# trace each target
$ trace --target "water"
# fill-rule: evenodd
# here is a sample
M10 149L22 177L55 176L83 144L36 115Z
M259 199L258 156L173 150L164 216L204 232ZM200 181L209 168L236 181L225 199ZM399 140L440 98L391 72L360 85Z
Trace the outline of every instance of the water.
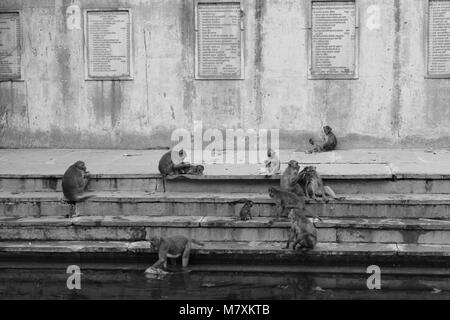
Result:
M66 283L69 276L63 267L39 269L35 265L33 269L0 269L0 299L31 299L35 300L48 299L133 299L158 300L181 299L208 300L222 299L239 300L263 300L267 299L298 300L357 299L450 299L450 276L387 275L382 277L382 290L372 291L367 289L367 274L349 274L319 273L315 274L275 272L202 272L194 271L185 273L177 272L159 279L146 277L142 271L128 270L83 270L81 277L81 290L68 290Z

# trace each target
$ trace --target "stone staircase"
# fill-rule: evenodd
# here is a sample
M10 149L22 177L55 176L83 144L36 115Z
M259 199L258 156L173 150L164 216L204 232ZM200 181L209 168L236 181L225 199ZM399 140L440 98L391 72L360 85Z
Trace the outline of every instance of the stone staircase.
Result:
M346 200L324 203L309 202L308 209L323 218L316 222L320 246L314 251L305 255L282 249L290 224L286 221L274 221L275 207L267 193L268 187L279 185L279 178L266 179L260 176L229 173L211 168L204 177L181 177L168 179L165 194L158 174L106 174L93 176L89 188L97 197L79 205L81 217L66 218L70 207L61 200L61 175L0 175L0 257L61 254L114 254L122 257L155 254L146 241L153 236L184 235L205 242L205 247L194 250L194 260L209 262L214 261L256 263L349 263L432 264L447 265L450 261L450 177L439 175L395 175L376 169L364 172L350 165L339 172L324 174L325 184L330 186ZM241 205L232 203L243 198L252 199L256 204L253 209L254 221L242 222L237 219Z

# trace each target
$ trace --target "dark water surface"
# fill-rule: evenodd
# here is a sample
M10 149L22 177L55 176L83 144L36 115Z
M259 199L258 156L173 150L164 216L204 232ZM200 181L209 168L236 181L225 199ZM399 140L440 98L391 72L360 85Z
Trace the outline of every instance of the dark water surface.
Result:
M450 276L430 276L392 275L382 277L382 290L372 291L367 289L367 274L341 274L325 273L321 274L252 272L195 272L170 274L162 279L147 278L141 271L114 270L110 271L94 270L81 271L81 290L68 290L66 283L69 276L64 268L46 269L14 269L2 268L0 272L0 299L146 299L155 300L178 299L192 299L207 300L211 299L252 300L277 299L304 299L313 300L336 299L450 299Z

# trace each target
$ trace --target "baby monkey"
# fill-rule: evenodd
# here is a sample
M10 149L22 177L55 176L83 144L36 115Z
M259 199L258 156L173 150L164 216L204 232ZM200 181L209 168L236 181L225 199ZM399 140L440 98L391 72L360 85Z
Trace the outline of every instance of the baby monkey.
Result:
M161 268L162 265L164 269L167 269L167 258L175 259L181 257L182 257L182 267L187 269L189 262L190 252L192 243L203 247L205 245L203 243L193 240L187 238L183 236L175 236L173 237L153 237L150 241L152 248L156 248L158 251L158 255L159 259L154 265L146 270Z
M70 212L69 217L75 217L79 215L76 205L78 202L82 202L90 198L95 197L94 195L85 195L84 193L89 182L89 173L84 162L82 161L77 161L76 163L70 166L64 174L62 180L62 185L63 193L65 197L70 205Z
M246 199L241 199L230 204L244 204L244 205L240 211L240 212L239 216L241 221L248 221L253 219L251 211L252 207L254 206L254 202L250 200Z
M271 176L276 175L280 174L281 170L281 165L280 160L276 152L271 149L268 149L267 155L268 157L265 161L265 166L266 176L264 177L268 178L273 177Z
M313 139L310 139L309 142L314 148L306 153L318 153L332 151L336 149L338 143L337 139L335 135L332 131L332 128L328 126L324 126L326 127L323 127L323 133L324 135L323 140L321 144L317 144Z
M317 244L317 230L313 222L310 221L300 210L292 209L289 214L289 218L291 223L291 227L289 233L289 237L285 249L289 249L292 241L293 243L293 248L294 252L298 246L302 252L306 252L315 248Z

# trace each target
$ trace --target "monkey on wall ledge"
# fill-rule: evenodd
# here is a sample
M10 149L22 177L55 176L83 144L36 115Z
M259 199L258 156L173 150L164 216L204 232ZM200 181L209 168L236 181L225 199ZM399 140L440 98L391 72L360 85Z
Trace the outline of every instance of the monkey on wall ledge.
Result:
M166 190L166 176L185 175L203 175L205 167L201 165L193 165L189 163L184 162L187 156L186 152L183 149L178 151L170 151L163 155L160 160L158 168L162 176L163 180L163 185L164 193Z
M323 139L322 143L318 144L312 139L309 140L309 143L314 147L313 149L306 152L307 153L311 154L313 153L317 153L333 151L336 149L338 142L332 128L328 126L324 126L326 127L323 127Z

